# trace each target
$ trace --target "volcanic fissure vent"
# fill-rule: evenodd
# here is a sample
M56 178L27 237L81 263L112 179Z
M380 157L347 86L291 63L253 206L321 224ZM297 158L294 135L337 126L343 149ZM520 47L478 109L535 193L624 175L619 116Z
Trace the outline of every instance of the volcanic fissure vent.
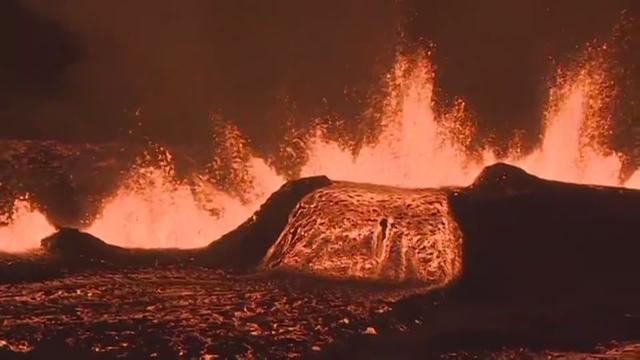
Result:
M432 189L404 189L382 186L336 181L333 185L317 190L305 197L292 212L287 225L264 259L263 265L268 268L287 268L324 276L392 281L405 281L416 280L435 285L442 285L455 278L461 271L462 234L451 214L446 190Z

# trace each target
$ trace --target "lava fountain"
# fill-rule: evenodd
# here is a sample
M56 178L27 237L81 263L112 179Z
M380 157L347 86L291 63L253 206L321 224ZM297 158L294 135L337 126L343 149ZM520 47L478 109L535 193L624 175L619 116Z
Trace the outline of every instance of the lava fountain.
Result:
M414 60L400 55L394 68L386 77L388 94L382 107L383 115L382 130L377 143L363 147L355 156L317 134L309 141L310 152L309 161L301 172L305 176L324 174L333 179L406 187L433 187L470 184L486 163L491 163L494 159L490 152L486 152L482 161L470 159L465 150L463 142L468 140L473 130L472 126L466 120L463 101L457 102L456 108L450 110L447 115L437 118L433 105L433 69L426 56L418 56Z
M506 161L523 168L531 173L544 178L575 183L620 186L621 159L604 145L610 126L607 120L606 106L613 96L605 92L607 76L599 62L594 61L583 65L571 73L561 74L557 85L550 90L549 100L545 114L545 129L540 146L536 150L524 157L507 159Z
M194 174L186 181L176 181L171 154L163 149L162 160L154 166L144 165L136 166L134 171L115 195L108 199L101 214L86 231L115 245L144 248L157 247L191 248L204 246L231 230L243 221L284 181L260 159L251 157L246 165L251 175L251 191L244 201L218 189L204 175ZM238 148L245 151L247 147L240 138L233 137L234 144L226 143L226 149ZM238 129L230 128L229 133L234 133Z
M412 61L405 57L399 57L395 67L388 77L389 94L384 107L383 131L377 143L364 148L355 156L317 135L311 139L309 161L302 171L304 175L326 174L329 178L405 187L433 187L470 184L481 169L499 160L516 165L535 175L550 179L585 184L620 186L621 159L603 145L609 126L607 121L606 105L613 95L606 93L605 84L608 79L601 63L597 61L585 62L569 73L559 71L557 83L550 88L548 101L544 114L544 131L541 137L541 144L531 153L523 155L516 141L507 158L498 159L490 148L479 149L478 154L470 155L465 145L474 133L462 100L438 119L433 107L433 70L426 56Z
M9 252L21 252L36 248L40 246L40 239L44 238L55 231L55 228L49 223L44 215L32 206L28 199L15 199L11 212L6 219L0 213L0 224L6 223L6 226L0 226L0 251Z
M309 159L301 171L301 176L326 175L332 179L409 188L434 188L451 185L469 185L483 167L498 160L490 148L479 149L470 155L468 145L474 131L463 101L458 101L452 110L435 112L433 102L433 69L427 55L409 57L399 56L393 68L386 76L387 96L381 107L382 115L381 132L376 143L363 146L356 154L329 140L318 130L305 138ZM175 180L170 154L160 163L136 166L117 192L105 201L102 213L86 230L111 243L131 247L174 247L187 248L205 245L249 217L262 201L285 180L261 159L251 156L248 144L234 127L228 126L222 132L229 135L217 146L223 151L231 151L231 156L213 156L212 162L220 166L245 166L252 184L244 190L244 200L215 188L206 176L195 174L185 181ZM516 145L508 158L499 160L519 166L531 173L544 178L586 184L619 185L621 161L617 155L607 150L603 140L607 136L608 116L605 105L613 95L606 92L607 75L600 61L587 61L576 67L574 72L561 73L560 80L550 87L548 105L543 113L545 126L539 147L525 156ZM36 246L40 238L53 229L37 211L19 208L10 225L0 228L0 250L14 251ZM640 186L640 175L634 174L625 186Z

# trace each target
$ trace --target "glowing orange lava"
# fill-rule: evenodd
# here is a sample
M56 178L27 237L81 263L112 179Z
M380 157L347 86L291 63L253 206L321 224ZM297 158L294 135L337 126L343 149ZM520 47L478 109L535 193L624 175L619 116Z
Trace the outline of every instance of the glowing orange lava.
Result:
M364 147L355 157L349 152L342 149L335 143L325 140L318 134L310 142L310 159L301 172L305 176L324 174L333 179L406 187L434 187L450 185L466 185L470 183L486 163L494 159L488 152L484 161L474 161L469 158L457 140L459 136L450 129L466 134L472 127L454 116L437 119L433 107L433 70L427 58L423 57L413 61L403 57L399 57L395 67L388 77L389 95L383 107L384 111L383 131L376 144ZM464 115L463 110L458 112L452 111L452 114Z
M473 155L468 154L464 144L470 140L473 129L462 101L458 101L455 108L436 114L433 104L433 69L427 56L408 57L398 56L395 66L387 76L388 95L382 107L382 131L376 144L364 146L356 155L324 137L320 131L307 139L308 160L301 172L301 176L326 175L333 179L405 187L436 187L448 185L469 185L483 167L498 160L491 149L480 149ZM87 230L110 243L131 247L176 247L185 248L203 246L233 228L248 217L270 193L285 181L262 160L251 156L246 142L235 128L229 126L222 132L230 134L220 148L224 152L211 159L218 166L236 166L244 163L253 184L242 200L216 189L208 179L195 173L189 182L179 182L175 179L171 162L137 167L113 197L106 199L102 213ZM619 157L605 148L607 124L603 108L610 94L604 94L606 75L599 64L586 63L578 67L576 71L565 74L557 84L551 86L547 108L544 114L545 128L539 148L521 157L519 149L513 149L513 155L501 160L522 167L527 171L544 178L587 184L620 185L619 177L621 165ZM0 250L15 251L37 246L40 238L53 231L42 215L33 210L28 210L20 203L13 221L9 226L0 229ZM623 185L640 188L640 173L636 173Z
M41 239L47 236L55 231L54 227L49 223L44 215L32 207L27 199L18 199L14 201L13 210L9 225L0 228L0 250L7 252L20 252L39 247Z
M417 280L431 286L440 286L457 277L461 271L462 234L451 214L446 191L439 189L407 189L349 182L335 182L330 186L317 190L306 197L298 204L290 217L287 225L262 262L265 268L288 268L331 277L344 277L402 282L409 280Z
M564 83L551 90L545 122L546 128L542 138L542 142L538 149L523 158L508 159L507 161L541 177L551 179L576 183L620 186L621 159L602 145L606 136L609 124L603 122L601 117L606 115L602 110L608 95L603 93L603 84L606 80L606 76L601 69L591 64L586 64L576 74L563 79Z
M310 142L311 152L309 161L302 171L304 175L325 174L335 179L408 187L435 187L449 185L469 185L484 166L494 163L497 159L491 149L480 149L481 157L468 155L461 144L472 131L471 124L465 122L464 104L458 103L461 108L450 111L450 117L437 118L432 104L433 76L431 66L425 57L411 63L405 58L399 57L391 82L400 84L387 101L391 104L400 104L398 112L391 106L385 106L385 128L376 145L364 147L355 158L336 144L317 136ZM532 153L521 156L519 149L513 148L510 156L499 160L522 167L529 172L545 178L576 183L620 186L621 159L601 145L607 126L600 118L606 98L602 86L607 76L595 64L586 64L574 74L567 75L551 90L544 121L545 129L540 146ZM626 185L631 186L635 183L630 181Z
M176 181L173 175L173 166L170 162L163 162L161 166L137 168L116 194L107 200L101 214L86 231L110 243L123 246L144 248L159 247L190 248L204 246L234 228L249 216L283 180L267 167L261 159L250 159L249 167L255 179L249 202L244 202L217 189L204 178L194 176L190 185ZM167 153L169 161L171 156Z

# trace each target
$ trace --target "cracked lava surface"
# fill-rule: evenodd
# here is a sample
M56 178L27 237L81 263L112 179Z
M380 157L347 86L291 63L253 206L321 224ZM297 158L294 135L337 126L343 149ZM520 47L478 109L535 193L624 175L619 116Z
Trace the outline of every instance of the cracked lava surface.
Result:
M389 309L381 291L374 296L371 289L318 283L308 286L301 281L288 277L272 276L230 275L217 271L195 268L151 268L139 270L77 274L46 282L0 285L0 347L16 352L42 351L67 348L107 357L122 356L178 356L197 357L220 354L242 358L267 353L276 357L288 357L318 351L325 345L343 337L368 331L372 314L385 313Z

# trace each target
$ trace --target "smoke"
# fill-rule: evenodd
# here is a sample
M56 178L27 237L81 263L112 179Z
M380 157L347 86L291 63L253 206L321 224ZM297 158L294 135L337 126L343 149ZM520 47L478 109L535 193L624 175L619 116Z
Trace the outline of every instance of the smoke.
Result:
M261 148L268 147L284 130L285 115L298 118L299 125L332 110L352 120L362 111L362 105L346 98L345 92L355 93L362 99L392 58L397 27L398 6L388 1L333 1L311 2L289 1L214 1L162 2L151 0L129 2L65 0L61 1L25 0L23 4L40 16L55 22L75 37L76 44L82 48L83 56L69 64L57 99L45 101L32 116L47 136L80 139L148 138L165 143L202 143L210 140L211 115L215 114L232 121Z
M456 97L463 98L477 123L478 137L496 136L505 143L517 131L525 134L523 140L532 145L537 139L549 75L556 66L581 53L585 44L596 39L607 39L624 10L629 18L637 17L640 4L631 0L609 1L494 0L490 1L342 0L320 1L196 0L185 2L142 0L131 2L64 0L9 0L2 4L9 50L0 68L7 73L1 88L0 118L6 126L0 129L0 137L48 138L76 141L110 140L127 141L151 140L167 144L210 144L212 116L236 124L258 154L272 156L291 126L303 132L316 118L340 119L340 126L350 136L359 137L363 126L375 127L363 114L385 71L391 67L398 45L434 44L432 60L436 68L436 101L445 107ZM640 61L636 54L620 61L621 67Z

